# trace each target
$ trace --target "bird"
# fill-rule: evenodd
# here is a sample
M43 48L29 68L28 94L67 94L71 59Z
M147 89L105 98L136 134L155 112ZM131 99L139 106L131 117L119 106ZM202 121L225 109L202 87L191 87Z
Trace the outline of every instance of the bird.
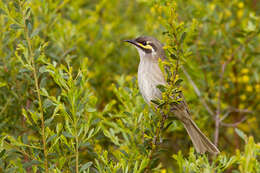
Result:
M164 76L162 71L159 65L159 59L166 61L166 56L165 52L163 48L163 44L155 38L150 36L140 36L134 39L124 40L124 41L134 45L137 50L139 54L140 59L137 76L138 80L138 86L141 94L147 104L151 106L154 105L153 100L160 99L162 98L162 94L160 88L159 90L158 85L166 85L167 83ZM178 105L175 104L171 105L171 109L170 114L173 113L173 115L177 117L177 119L181 121L185 128L193 144L196 151L201 154L208 152L212 154L218 154L219 152L218 148L208 139L198 127L192 119L190 113L188 106L186 102L182 93L181 92L180 97L183 98Z

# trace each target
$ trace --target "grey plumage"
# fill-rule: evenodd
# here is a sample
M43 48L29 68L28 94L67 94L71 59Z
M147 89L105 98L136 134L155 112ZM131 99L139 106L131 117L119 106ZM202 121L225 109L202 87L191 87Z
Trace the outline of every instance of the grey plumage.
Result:
M165 85L166 83L162 72L159 66L158 60L159 58L163 60L165 59L165 54L163 49L163 45L156 39L152 37L142 36L132 40L125 40L134 45L137 49L140 57L140 61L138 69L138 85L141 93L143 97L147 104L151 104L151 100L160 99L161 97L161 91L156 87L159 85ZM219 151L215 145L203 134L191 118L188 108L183 96L183 101L177 105L173 105L171 112L182 122L190 137L197 152L201 153L205 153L207 151L211 153L219 153Z

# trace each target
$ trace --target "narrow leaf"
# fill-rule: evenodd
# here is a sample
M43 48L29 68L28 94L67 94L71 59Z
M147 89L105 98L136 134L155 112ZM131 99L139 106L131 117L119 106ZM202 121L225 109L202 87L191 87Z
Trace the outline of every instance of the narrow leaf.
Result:
M165 92L165 86L163 85L158 85L156 86L161 92Z
M186 35L188 33L184 32L183 31L183 35L182 33L180 40L180 43L183 43L184 39L185 41Z
M178 59L176 55L172 53L170 55L171 58L177 60Z
M175 86L179 86L180 84L183 80L184 79L179 79L175 82Z
M4 153L5 155L6 150L4 148L0 153L0 158L3 157Z
M157 105L161 105L160 104L157 100L151 100L151 102Z
M240 136L245 142L247 139L247 137L245 133L237 128L235 128L235 131L239 137Z
M17 24L11 24L10 27L12 29L18 30L16 29L22 29L20 28L22 27Z
M80 172L82 172L89 168L93 163L92 162L88 162L86 163L81 167Z

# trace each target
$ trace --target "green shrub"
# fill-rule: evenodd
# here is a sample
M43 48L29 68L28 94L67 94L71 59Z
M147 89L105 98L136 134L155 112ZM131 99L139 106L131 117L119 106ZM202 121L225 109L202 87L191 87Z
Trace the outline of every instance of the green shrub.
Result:
M79 0L75 1L63 0L30 1L22 0L1 0L0 5L0 119L0 172L175 172L240 172L245 173L260 172L260 144L254 141L259 141L259 103L260 99L259 64L260 19L259 14L260 6L254 1L219 1L177 0L173 2L169 0L157 1L140 0L132 1L108 0L95 1L91 0ZM166 74L171 84L165 89L169 92L175 89L176 83L181 84L177 88L182 90L191 109L193 118L201 129L219 146L221 153L217 156L196 154L181 124L173 119L166 119L161 129L162 117L146 105L138 90L136 76L138 61L137 53L122 42L124 39L136 37L140 35L152 35L164 42L168 58L168 62L160 63L170 67L171 73ZM178 68L178 74L174 72Z

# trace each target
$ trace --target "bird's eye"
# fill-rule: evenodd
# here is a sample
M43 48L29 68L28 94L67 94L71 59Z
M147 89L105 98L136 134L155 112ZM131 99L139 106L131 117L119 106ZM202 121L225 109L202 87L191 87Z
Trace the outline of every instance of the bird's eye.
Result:
M148 42L144 41L142 43L144 46L148 44L146 43Z

